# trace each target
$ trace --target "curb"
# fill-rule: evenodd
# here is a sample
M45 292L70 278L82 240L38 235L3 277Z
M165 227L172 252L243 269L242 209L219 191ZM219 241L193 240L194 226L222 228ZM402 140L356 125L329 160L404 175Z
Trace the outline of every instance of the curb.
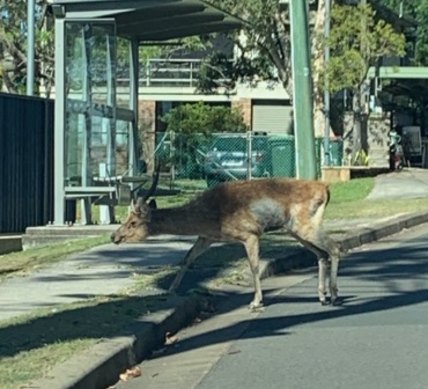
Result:
M352 232L345 233L338 241L342 249L345 253L351 250L400 232L403 230L428 222L428 212L423 213L417 213L399 216L391 220L375 224L372 228L367 227L359 228ZM317 260L314 254L303 248L299 248L298 252L284 257L269 261L261 261L260 265L261 279L270 277L276 274L286 272L294 269L308 267L317 265ZM251 273L248 271L245 278L251 279Z
M406 229L428 222L428 212L423 213L415 213L408 215L398 216L393 220L379 223L372 228L365 227L365 228L358 229L354 232L348 233L341 239L341 246L343 250L348 251L361 246L381 239L387 236L392 235Z
M166 332L174 333L191 322L203 308L205 298L197 296L187 296L185 297L171 297L168 301L174 307L142 318L142 322L130 330L130 336L111 339L101 342L85 352L77 355L54 369L47 378L35 382L21 388L40 389L44 388L61 389L105 389L119 380L119 375L127 369L139 363L150 355L153 350L164 344ZM428 222L428 212L420 214L413 214L400 216L392 220L375 224L372 228L364 227L348 233L338 239L343 250L348 251L412 227ZM313 266L317 263L315 255L305 249L301 248L287 256L269 261L261 259L260 270L262 279L294 269ZM245 279L251 280L251 276L248 269L245 273Z
M7 234L3 234L5 235L0 235L0 255L2 255L17 251L21 251L22 249L22 239L21 235Z
M164 343L165 339L165 334L169 332L174 333L190 323L203 308L204 298L196 296L189 296L185 298L172 297L168 300L168 304L175 307L153 314L144 316L139 324L134 325L129 331L132 335L120 337L103 341L85 351L74 356L51 371L48 376L20 388L43 389L47 388L58 389L85 389L106 388L119 380L119 375L126 370L149 356L152 351Z

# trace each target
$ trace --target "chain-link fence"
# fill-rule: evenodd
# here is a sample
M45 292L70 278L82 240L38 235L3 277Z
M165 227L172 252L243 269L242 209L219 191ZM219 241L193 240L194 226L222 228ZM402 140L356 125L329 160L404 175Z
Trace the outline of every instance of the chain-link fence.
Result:
M276 135L252 133L219 133L206 135L202 134L180 134L168 132L169 133L156 133L152 136L144 139L150 139L154 144L150 147L144 148L154 150L151 154L144 157L146 166L153 164L153 155L161 162L164 172L170 173L172 182L183 180L197 180L204 181L208 187L224 181L261 178L262 177L296 177L295 152L295 140L293 135ZM321 174L322 139L316 139L315 143L317 172L319 178ZM340 149L335 145L334 150Z

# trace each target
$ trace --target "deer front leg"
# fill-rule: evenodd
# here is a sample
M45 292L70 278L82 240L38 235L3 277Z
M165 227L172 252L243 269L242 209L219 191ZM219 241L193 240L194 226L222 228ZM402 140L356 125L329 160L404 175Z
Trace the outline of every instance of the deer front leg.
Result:
M169 292L173 292L177 289L181 282L187 270L197 257L207 250L213 242L207 238L199 237L195 243L192 247L187 253L183 260L183 264L169 288Z
M255 235L252 235L244 241L244 244L248 258L250 267L252 273L255 292L253 300L248 307L252 310L263 306L262 298L263 300L262 294L260 278L259 269L259 237Z

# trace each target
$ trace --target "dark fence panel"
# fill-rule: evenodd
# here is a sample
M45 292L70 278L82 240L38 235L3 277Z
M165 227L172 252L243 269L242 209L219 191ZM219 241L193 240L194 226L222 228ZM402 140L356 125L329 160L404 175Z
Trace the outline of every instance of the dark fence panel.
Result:
M0 94L0 233L17 232L23 232L27 226L45 225L53 219L53 153L54 147L53 140L54 104L53 100L6 94Z

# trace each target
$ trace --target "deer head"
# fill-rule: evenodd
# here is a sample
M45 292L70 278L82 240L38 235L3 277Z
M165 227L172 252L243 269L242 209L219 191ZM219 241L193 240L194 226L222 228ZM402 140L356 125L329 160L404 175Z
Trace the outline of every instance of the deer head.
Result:
M144 197L139 197L134 203L134 199L131 203L130 212L126 220L111 236L111 241L116 244L124 242L140 242L146 239L148 235L148 224L151 219L151 210L156 208L156 203L154 199L146 201L155 193L159 177L159 167L158 167L151 186Z

